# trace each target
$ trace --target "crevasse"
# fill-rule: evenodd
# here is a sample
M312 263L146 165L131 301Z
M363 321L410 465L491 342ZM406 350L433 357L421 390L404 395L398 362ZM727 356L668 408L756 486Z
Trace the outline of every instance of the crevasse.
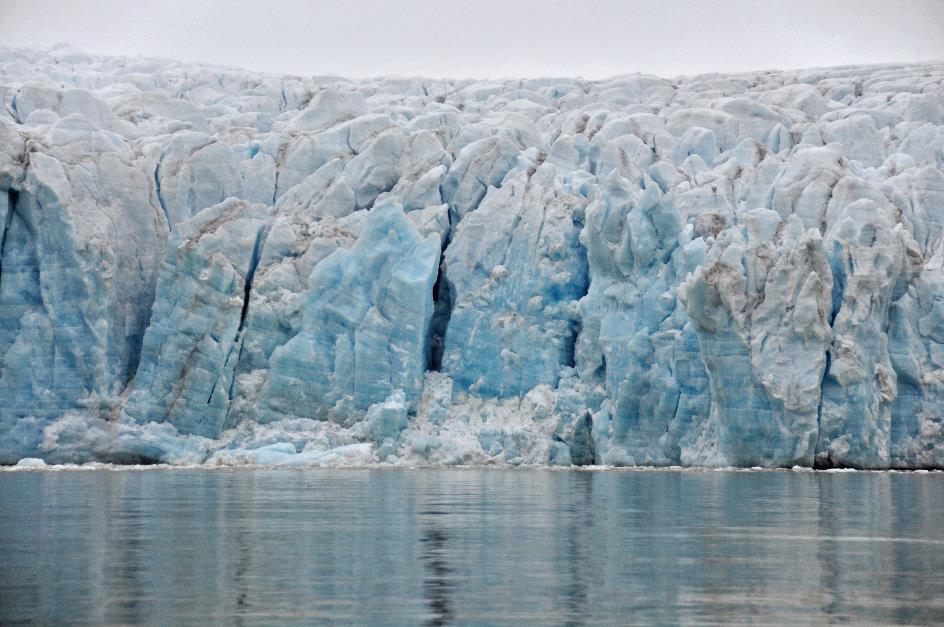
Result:
M159 60L96 57L60 46L46 51L0 49L0 464L38 457L50 462L331 465L480 463L899 468L944 468L944 63L884 65L673 78L632 75L597 81L570 79L473 80L297 78Z

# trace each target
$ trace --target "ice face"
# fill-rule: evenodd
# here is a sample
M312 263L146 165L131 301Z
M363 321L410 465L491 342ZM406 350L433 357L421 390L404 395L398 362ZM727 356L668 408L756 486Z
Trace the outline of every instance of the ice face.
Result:
M194 217L179 223L172 232L166 255L159 271L151 324L144 338L141 363L126 409L129 415L140 421L170 422L183 432L212 437L218 436L226 418L232 398L234 371L238 362L246 316L246 304L258 262L259 251L265 238L267 210L265 206L232 198L202 210Z
M422 388L422 380L427 362L429 328L433 313L432 289L436 279L441 241L435 233L422 238L398 205L390 203L373 208L358 239L350 249L338 249L315 266L309 278L299 333L271 353L267 377L259 392L258 411L263 420L293 417L326 419L348 425L363 418L367 410L396 392L404 395L409 408L415 411Z
M578 320L577 301L587 290L587 267L578 241L579 231L574 219L582 212L587 200L569 193L558 183L551 165L542 165L536 170L509 177L501 188L486 196L477 209L459 223L445 252L443 278L453 306L446 332L442 367L461 388L486 397L520 396L541 383L556 387L562 366L572 366Z
M1 121L5 188L0 206L4 219L0 273L0 396L4 409L0 430L0 446L6 460L21 454L16 448L37 445L41 423L80 408L107 415L116 409L116 401L138 368L142 338L150 320L158 258L166 246L167 228L163 215L153 201L152 181L133 163L134 153L124 139L98 127L77 112L27 133L9 120Z
M58 47L47 51L3 50L0 58L0 460L319 465L496 463L545 464L944 467L944 65L936 63L686 77L667 80L640 74L593 82L577 79L475 80L297 78L146 59L97 58Z
M784 221L774 212L765 208L742 213L742 223L720 232L701 265L687 279L681 288L689 317L699 337L703 359L710 377L712 402L711 419L717 423L719 449L727 460L739 465L811 465L815 449L823 378L830 332L828 316L832 306L832 280L827 257L818 229L805 230L800 219L794 214Z

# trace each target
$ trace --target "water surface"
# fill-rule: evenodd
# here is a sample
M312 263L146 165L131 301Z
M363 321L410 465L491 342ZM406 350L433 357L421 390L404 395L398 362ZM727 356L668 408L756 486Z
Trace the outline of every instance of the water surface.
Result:
M563 472L532 470L201 470L0 472L0 623L29 620L46 623L360 623L411 624L540 623L544 624L675 623L944 622L944 474L898 473L726 472Z

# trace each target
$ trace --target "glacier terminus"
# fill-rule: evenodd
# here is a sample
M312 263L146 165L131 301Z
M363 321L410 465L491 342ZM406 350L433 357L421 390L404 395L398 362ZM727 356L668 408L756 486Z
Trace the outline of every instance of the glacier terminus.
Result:
M896 64L664 78L635 74L600 80L557 78L485 80L295 77L145 58L95 57L63 45L49 50L0 49L0 464L113 463L328 465L539 464L543 465L944 468L944 63Z

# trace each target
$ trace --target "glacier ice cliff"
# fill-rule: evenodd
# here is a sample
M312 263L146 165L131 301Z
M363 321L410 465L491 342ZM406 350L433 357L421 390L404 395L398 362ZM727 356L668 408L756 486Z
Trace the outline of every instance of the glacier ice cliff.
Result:
M557 78L477 81L398 78L293 77L151 59L94 57L64 46L43 50L0 50L0 464L38 457L50 462L331 465L506 464L907 468L944 468L944 63L899 64L672 78L632 75L597 81Z

